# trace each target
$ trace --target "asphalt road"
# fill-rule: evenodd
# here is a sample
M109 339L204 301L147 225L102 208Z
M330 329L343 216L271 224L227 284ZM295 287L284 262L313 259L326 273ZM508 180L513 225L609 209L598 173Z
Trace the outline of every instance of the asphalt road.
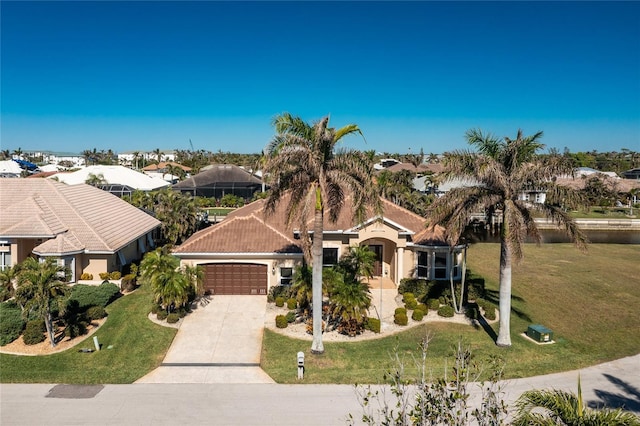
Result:
M349 413L359 420L362 411L353 386L339 385L219 384L150 384L79 386L43 384L1 384L0 389L0 422L2 426L21 425L244 425L344 425ZM504 400L510 404L524 391L530 389L562 389L575 392L580 374L584 399L590 406L621 406L640 414L640 354L581 370L504 382ZM472 386L472 404L478 403L477 387Z

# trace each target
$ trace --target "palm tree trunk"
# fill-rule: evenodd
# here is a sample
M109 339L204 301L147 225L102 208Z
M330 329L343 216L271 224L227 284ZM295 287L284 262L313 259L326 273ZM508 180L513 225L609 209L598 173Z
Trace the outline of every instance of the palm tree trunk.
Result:
M52 347L56 346L55 338L53 330L52 320L51 313L47 310L46 314L45 323L46 331L50 341Z
M322 354L324 350L322 339L322 279L323 257L323 217L322 200L319 188L316 188L316 205L314 217L314 230L312 246L312 309L313 331L313 338L311 352L314 354Z
M512 261L511 246L503 236L501 240L500 271L499 276L499 330L496 345L504 347L511 347L510 330L511 293L512 275ZM503 229L506 225L503 221Z

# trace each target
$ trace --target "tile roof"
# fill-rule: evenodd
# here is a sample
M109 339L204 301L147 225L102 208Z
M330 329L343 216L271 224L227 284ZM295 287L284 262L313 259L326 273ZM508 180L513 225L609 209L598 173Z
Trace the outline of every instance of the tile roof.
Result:
M267 253L290 252L301 253L300 242L294 238L294 231L299 227L294 223L287 227L285 216L287 200L283 199L278 204L273 215L265 216L264 211L265 200L258 200L234 211L221 223L199 231L174 250L174 254L201 253ZM421 242L440 245L445 244L444 229L440 227L427 233L425 227L425 219L382 198L383 218L388 224L396 225L400 232L407 232L421 235ZM324 232L357 230L360 224L352 217L352 210L348 208L349 200L347 200L336 222L330 222L326 214L324 220ZM376 219L375 213L371 209L367 216L371 221ZM306 226L311 230L313 217Z
M162 162L155 164L151 164L143 168L142 170L147 171L155 171L163 169L165 169L169 166L177 167L181 169L186 172L188 172L192 170L192 168L185 166L175 162L170 161L168 162Z
M76 251L113 253L159 226L160 222L154 218L115 196L109 193L85 184L68 185L47 179L0 179L0 237L31 238L52 238L37 247L38 254L49 255Z

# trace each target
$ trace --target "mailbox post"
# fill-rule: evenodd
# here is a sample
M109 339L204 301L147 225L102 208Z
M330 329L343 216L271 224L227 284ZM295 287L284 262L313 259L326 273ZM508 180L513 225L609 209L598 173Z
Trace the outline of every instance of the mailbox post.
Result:
M298 380L302 380L304 375L304 352L301 351L297 353L297 362L298 372L297 376Z

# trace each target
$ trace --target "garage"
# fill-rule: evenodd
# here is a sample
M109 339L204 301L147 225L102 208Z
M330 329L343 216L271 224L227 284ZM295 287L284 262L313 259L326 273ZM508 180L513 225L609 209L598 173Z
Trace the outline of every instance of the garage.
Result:
M266 295L268 286L267 281L267 265L243 263L217 263L203 265L205 270L205 276L204 285L206 293L222 295Z

